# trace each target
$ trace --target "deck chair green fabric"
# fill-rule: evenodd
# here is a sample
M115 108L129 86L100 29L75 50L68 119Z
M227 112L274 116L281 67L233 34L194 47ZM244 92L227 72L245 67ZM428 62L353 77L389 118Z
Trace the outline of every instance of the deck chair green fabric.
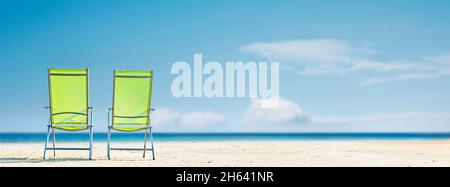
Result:
M53 150L54 156L56 150L89 150L89 160L92 156L92 140L93 134L92 127L92 116L93 108L89 107L88 98L88 69L56 69L48 68L49 101L50 105L46 107L50 112L50 120L49 120L47 136L44 149L44 154L43 158L46 159L46 150ZM89 130L89 148L55 148L55 129L66 131L74 131ZM53 136L53 148L48 148L47 146L50 135L50 128Z
M143 155L144 159L146 150L151 150L153 158L154 160L155 158L153 142L152 127L150 124L150 111L154 109L149 108L151 103L152 83L153 71L131 71L119 70L114 72L113 95L113 107L108 110L108 159L110 159L110 154L111 150L143 150ZM111 148L111 130L126 132L131 132L145 130L144 139L144 148ZM151 149L146 148L147 134L150 133Z

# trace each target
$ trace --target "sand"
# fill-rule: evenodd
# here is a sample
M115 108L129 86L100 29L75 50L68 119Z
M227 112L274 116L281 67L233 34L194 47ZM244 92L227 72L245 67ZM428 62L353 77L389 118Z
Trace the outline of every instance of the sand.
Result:
M5 167L20 166L18 167L35 166L53 167L80 166L94 167L101 166L137 166L141 167L154 166L167 166L171 167L184 166L206 166L219 167L228 166L232 167L239 166L261 167L266 166L382 166L398 166L402 167L415 166L450 166L450 140L420 140L408 141L404 140L392 141L383 140L377 141L372 140L346 141L303 141L222 141L208 142L204 141L196 142L156 142L156 160L151 160L151 152L148 152L148 157L144 159L140 151L113 151L111 160L106 160L106 142L96 142L94 145L93 160L88 160L88 151L57 151L55 158L52 151L48 151L48 160L42 160L43 143L0 143L0 166ZM112 146L142 146L141 142L115 142ZM77 146L87 146L87 144L79 143L57 143L60 147Z

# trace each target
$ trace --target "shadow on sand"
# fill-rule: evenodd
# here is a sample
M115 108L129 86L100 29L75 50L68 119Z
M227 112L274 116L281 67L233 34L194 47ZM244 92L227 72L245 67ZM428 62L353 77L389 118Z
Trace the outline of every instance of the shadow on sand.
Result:
M35 163L52 162L56 162L75 161L94 161L95 159L90 160L86 158L48 158L44 160L45 159L39 158L40 159L36 158L0 158L0 163L6 163L4 164L11 163Z

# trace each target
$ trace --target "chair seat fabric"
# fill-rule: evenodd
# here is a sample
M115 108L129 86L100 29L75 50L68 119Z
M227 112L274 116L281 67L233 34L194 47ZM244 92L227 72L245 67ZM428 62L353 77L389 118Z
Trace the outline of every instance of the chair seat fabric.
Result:
M70 131L79 131L88 129L88 128L87 124L86 126L63 126L53 125L53 128L61 130Z
M144 130L148 127L145 125L146 126L142 125L136 126L129 127L131 126L118 126L116 125L111 128L118 131L128 132L139 131Z

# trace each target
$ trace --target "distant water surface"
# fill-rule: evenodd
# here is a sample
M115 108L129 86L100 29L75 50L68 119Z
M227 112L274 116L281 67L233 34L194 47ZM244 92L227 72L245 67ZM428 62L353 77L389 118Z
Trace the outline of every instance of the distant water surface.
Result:
M268 140L412 140L416 139L421 140L426 139L430 140L437 139L450 139L450 133L155 133L155 141L244 141L249 140L253 141ZM0 143L17 142L44 142L46 137L46 133L0 133ZM73 142L88 141L88 133L57 133L56 138L58 142ZM111 136L113 141L143 141L144 137L144 133L115 133ZM106 141L107 133L94 133L94 141Z

